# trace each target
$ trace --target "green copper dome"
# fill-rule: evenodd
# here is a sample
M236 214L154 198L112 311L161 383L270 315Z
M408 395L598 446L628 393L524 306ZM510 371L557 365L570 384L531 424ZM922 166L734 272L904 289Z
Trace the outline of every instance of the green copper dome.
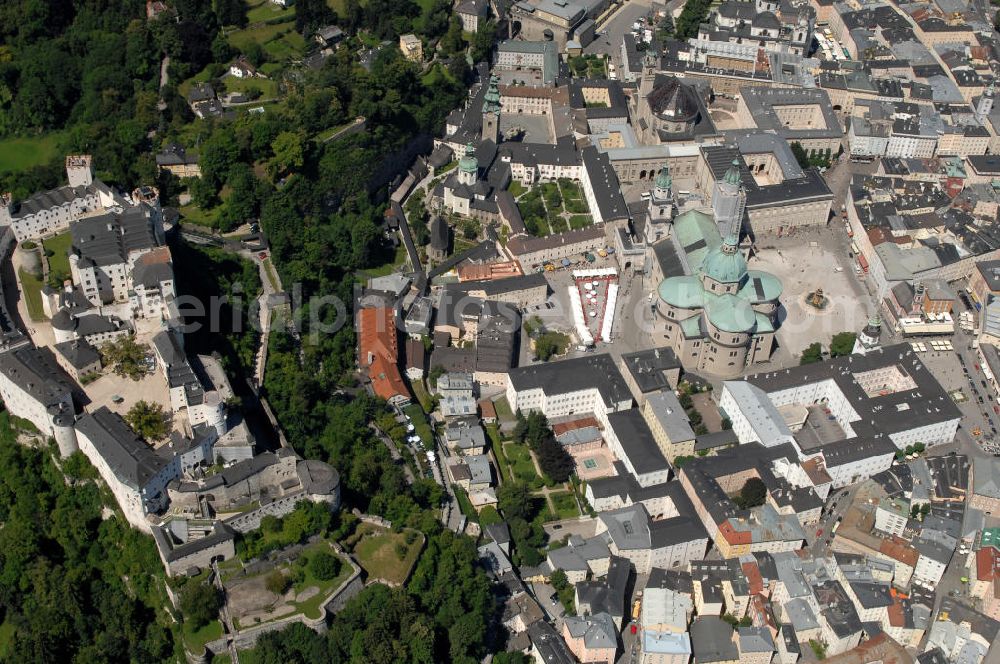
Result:
M780 279L770 273L756 270L748 270L748 278L739 291L739 295L753 304L759 304L777 301L784 290Z
M747 274L747 264L745 259L738 249L738 239L736 235L731 235L726 238L721 246L708 253L701 266L702 273L712 279L721 283L736 283L742 281Z
M660 170L655 182L656 188L665 190L669 190L672 185L672 178L666 164Z
M719 296L706 294L705 310L709 320L716 328L724 332L737 333L745 333L750 332L755 328L757 321L756 313L745 300L737 296L729 294Z
M676 276L664 279L658 287L659 296L663 301L672 306L684 309L693 309L702 307L704 290L698 278L693 276Z
M475 147L470 143L467 144L464 156L460 159L458 167L460 171L468 173L478 173L478 162L475 153Z
M738 159L734 159L730 167L726 172L723 179L725 183L736 185L741 184L740 168Z
M485 114L490 113L499 116L501 111L501 97L498 86L499 80L496 75L491 75L489 82L487 91L484 98L483 113Z

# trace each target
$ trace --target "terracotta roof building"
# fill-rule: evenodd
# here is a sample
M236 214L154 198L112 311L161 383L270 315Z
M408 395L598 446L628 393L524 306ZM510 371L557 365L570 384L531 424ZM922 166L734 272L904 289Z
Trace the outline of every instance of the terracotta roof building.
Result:
M359 366L362 371L366 371L372 385L373 392L390 403L402 405L410 401L410 393L403 380L398 366L399 350L394 310L388 307L363 308L358 312L357 327L359 342Z

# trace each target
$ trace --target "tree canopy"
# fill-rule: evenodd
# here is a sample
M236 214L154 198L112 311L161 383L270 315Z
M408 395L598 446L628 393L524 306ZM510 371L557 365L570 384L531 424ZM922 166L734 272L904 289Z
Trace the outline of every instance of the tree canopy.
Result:
M68 484L46 450L18 445L6 411L0 415L0 556L0 608L13 633L6 649L10 661L113 661L162 662L178 658L171 626L161 608L168 603L162 588L162 567L152 539L131 528L120 514L102 519L102 509L116 504L94 481ZM63 472L82 472L82 478L95 474L85 457L74 455L72 464L64 462Z
M276 662L366 664L370 662L413 662L431 664L444 661L472 664L479 661L489 646L503 645L503 636L496 626L497 607L494 602L488 578L477 564L476 546L472 539L440 529L430 538L406 587L392 589L380 584L369 585L334 616L326 635L320 635L298 624L261 636L254 651L255 661Z
M802 353L800 359L800 365L804 365L814 363L821 362L823 358L822 353L822 345L818 342L814 342L807 347Z
M763 481L756 477L750 477L744 484L739 494L733 497L734 503L742 509L747 509L763 505L767 496L767 491L766 486Z
M830 348L830 353L831 357L839 357L849 355L853 352L856 339L856 333L845 331L834 335L831 341Z
M146 441L158 441L163 439L168 431L167 417L162 406L158 404L140 400L127 412L124 419L137 434Z
M109 366L116 375L138 381L147 373L145 359L149 350L148 346L138 344L133 336L125 335L102 345L99 350L102 357L102 361L105 366Z
M539 465L544 473L556 482L566 482L574 471L575 465L573 459L556 439L548 425L545 415L539 411L532 411L526 416L518 412L518 420L513 433L513 438L515 442L527 444L536 455Z
M179 605L185 621L190 623L193 629L197 630L213 620L217 619L219 611L222 605L222 598L217 588L209 581L202 579L190 579L180 591Z

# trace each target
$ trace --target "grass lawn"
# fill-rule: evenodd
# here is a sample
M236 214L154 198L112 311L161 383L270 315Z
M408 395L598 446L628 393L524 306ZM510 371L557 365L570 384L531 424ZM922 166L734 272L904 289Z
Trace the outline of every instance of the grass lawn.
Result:
M22 294L24 298L28 314L32 321L39 322L47 319L43 311L41 290L44 284L41 279L21 269L19 272L19 277L21 282Z
M389 582L402 584L409 576L422 548L422 534L410 545L406 545L406 530L400 533L395 533L370 524L362 524L357 530L364 535L356 545L353 552L359 564L368 572L369 576L379 578ZM406 549L401 556L397 550L397 544Z
M240 559L237 557L219 563L218 566L223 583L225 583L234 575L239 573L243 569L243 565ZM258 503L258 501L254 501L254 503Z
M425 412L419 404L411 404L404 409L404 413L410 417L415 428L416 435L420 436L421 440L425 445L434 441L433 432L427 422Z
M578 199L583 197L582 189L577 183L567 178L561 178L556 181L559 187L562 195L565 199Z
M550 214L548 221L553 232L558 233L564 232L568 230L568 226L566 220L561 216Z
M305 577L303 581L295 585L296 593L311 587L319 588L319 592L303 602L292 602L307 618L314 619L320 617L321 605L333 590L337 588L349 578L353 571L349 563L337 555L342 564L339 574L332 579L326 581L315 578L308 564L304 567ZM324 550L336 556L336 554L328 542L322 540L307 546L303 552L304 557L309 558L319 552Z
M531 458L529 449L525 445L510 442L503 444L503 455L506 459L508 466L508 477L524 481L533 489L541 488L544 484L542 478L538 476Z
M279 60L301 57L304 53L306 44L304 38L297 32L293 29L280 37L274 37L263 44L264 50L273 58Z
M477 243L459 236L455 236L453 239L453 246L454 250L453 254L459 254L474 247Z
M294 22L289 22L272 25L260 23L229 33L227 40L232 47L242 52L246 50L250 44L255 43L265 46L269 42L274 39L280 38L288 32L294 33ZM302 41L301 35L298 40Z
M294 6L288 7L282 7L268 0L264 0L261 2L247 2L249 8L247 15L250 24L268 21L273 19L284 18L291 21L295 15L295 11Z
M424 386L423 381L413 381L411 384L414 394L425 412L430 412L433 408L431 397Z
M274 267L269 256L263 262L264 272L270 286L275 292L280 291L280 284Z
M354 123L354 119L343 124L326 129L316 134L313 139L317 142L324 142L328 140L339 132L353 125Z
M209 210L205 210L192 203L179 208L179 212L184 219L194 224L206 227L213 228L216 226L221 206Z
M407 258L407 250L401 242L396 248L394 256L392 261L384 264L375 268L363 270L369 277L381 277L386 276L395 272L403 265Z
M278 77L285 68L284 64L272 62L268 62L261 65L258 70L266 76L274 78Z
M243 79L232 76L227 76L222 79L225 86L226 92L245 92L255 89L260 91L262 100L277 97L278 93L278 85L274 80L258 78L247 79Z
M552 182L548 182L540 185L541 196L545 203L546 209L551 213L557 214L562 212L563 202L558 185Z
M60 272L69 276L71 271L68 259L68 254L72 241L71 233L68 231L42 241L44 250L53 254L47 257L50 272Z
M189 650L193 653L200 653L207 642L220 638L223 634L223 628L221 622L217 620L214 620L196 631L191 631L187 623L184 624L182 630L185 643Z
M569 217L569 223L571 228L575 230L584 228L592 224L592 219L590 215L584 214L580 214L578 215L573 215Z
M209 81L211 77L209 70L212 65L207 66L201 71L190 78L182 82L178 86L178 93L182 96L186 96L194 83L203 83Z
M499 420L513 419L513 412L505 396L494 401L494 406Z
M0 172L19 171L38 165L50 162L58 155L57 143L62 137L62 133L50 133L36 137L13 137L0 140Z
M326 0L327 6L335 12L340 18L344 18L346 14L345 0ZM358 3L363 6L367 3L363 1Z
M439 169L435 171L436 175L443 175L447 173L456 168L458 164L458 160L453 160L447 164Z
M524 219L527 230L532 235L536 237L547 237L550 233L550 229L546 219L541 217L528 217Z
M490 440L494 450L500 450L502 443L502 437L496 424L489 424L485 426L486 433Z
M522 185L519 181L512 180L508 188L508 190L515 199L519 197L527 191L527 188Z
M8 650L15 633L15 627L13 623L6 619L0 626L0 658L5 658L9 655Z
M564 209L571 214L585 214L589 213L589 208L579 185L572 181L564 178L558 181L559 188L562 195Z
M579 516L579 511L577 508L575 499L571 491L564 492L554 492L550 494L551 499L556 511L555 517L560 520Z
M263 661L255 649L250 649L248 650L240 650L239 653L240 664L263 664ZM216 664L214 659L211 664Z
M231 664L231 655L227 653L224 653L219 655L214 655L210 661L210 664ZM241 654L241 662L246 661L242 658Z
M439 63L434 63L421 78L423 84L427 87L435 87L442 80L446 80L453 84L456 81L450 72L443 66Z

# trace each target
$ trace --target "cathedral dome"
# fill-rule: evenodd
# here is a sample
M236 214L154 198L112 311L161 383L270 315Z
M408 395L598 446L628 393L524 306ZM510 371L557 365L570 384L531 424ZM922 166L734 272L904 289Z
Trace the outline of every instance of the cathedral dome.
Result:
M782 25L773 12L766 11L757 13L751 22L752 27L756 28L779 31Z
M705 258L701 266L702 274L720 283L738 283L746 277L748 271L746 260L738 249L738 239L736 235L731 235L726 238L721 246L711 251Z
M652 90L647 97L651 112L662 119L674 122L693 122L699 113L697 100L694 91L675 77L669 76L662 78L658 78Z

